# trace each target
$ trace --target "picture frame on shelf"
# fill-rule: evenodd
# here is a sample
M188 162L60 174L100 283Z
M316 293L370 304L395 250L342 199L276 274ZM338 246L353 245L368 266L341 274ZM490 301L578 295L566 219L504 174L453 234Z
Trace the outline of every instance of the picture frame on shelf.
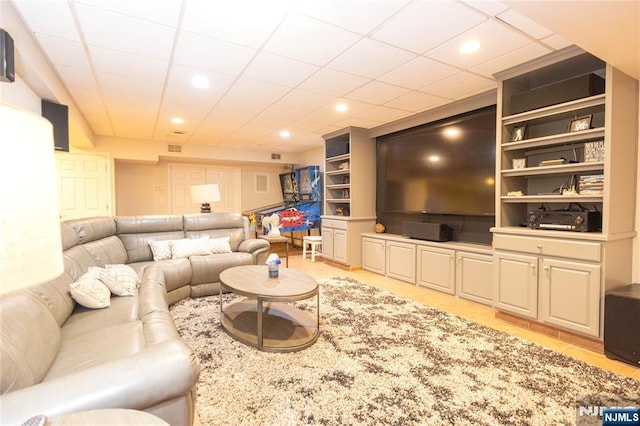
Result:
M514 127L511 136L510 142L512 142L521 141L525 139L525 134L527 126L525 124L518 126Z
M574 132L587 130L591 128L592 115L590 114L570 120L568 130L568 132Z

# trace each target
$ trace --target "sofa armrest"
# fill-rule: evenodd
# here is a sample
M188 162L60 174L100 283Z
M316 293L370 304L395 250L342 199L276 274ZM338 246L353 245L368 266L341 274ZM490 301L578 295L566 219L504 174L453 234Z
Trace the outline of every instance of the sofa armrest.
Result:
M186 395L193 389L197 382L200 371L199 362L191 350L179 340L173 340L147 348L135 355L83 370L70 375L4 394L0 398L1 413L0 420L1 425L19 425L31 417L40 414L52 417L85 410L107 408L124 408L142 410L173 398Z
M268 241L261 239L251 238L245 240L241 242L238 248L238 252L244 252L252 254L254 260L254 264L261 264L265 262L269 251L270 245Z

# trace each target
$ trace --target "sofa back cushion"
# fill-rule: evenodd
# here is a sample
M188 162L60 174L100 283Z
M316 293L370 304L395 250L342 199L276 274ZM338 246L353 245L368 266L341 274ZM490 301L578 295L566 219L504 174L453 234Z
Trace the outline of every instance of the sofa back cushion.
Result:
M73 229L77 237L78 244L82 244L115 235L116 229L114 219L110 217L91 217L93 218L88 218L68 220L63 224ZM65 234L63 229L63 242L65 239Z
M127 256L127 263L131 263L149 261L153 260L153 255L148 241L159 240L176 240L184 238L183 225L183 220L181 215L149 215L147 216L122 216L114 218L116 226L116 233L122 242L125 248Z
M209 214L184 214L184 229L186 238L199 238L207 236L210 238L230 237L229 243L232 251L237 251L241 242L248 238L248 229L245 229L245 221L248 222L240 213L213 213Z
M60 343L60 328L45 301L41 298L39 293L30 289L26 289L3 295L0 301L0 337L2 344L0 348L1 369L0 380L0 390L2 394L24 388L33 385L42 381L56 357Z
M63 252L65 272L75 281L91 267L95 266L99 267L103 267L108 264L122 264L127 263L127 254L124 246L121 240L115 236L112 236L98 240L75 246Z

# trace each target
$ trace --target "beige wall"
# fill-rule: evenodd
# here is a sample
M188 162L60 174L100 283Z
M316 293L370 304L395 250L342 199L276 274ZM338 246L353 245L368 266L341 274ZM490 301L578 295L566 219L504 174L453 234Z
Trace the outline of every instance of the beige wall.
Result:
M115 160L116 215L166 214L170 213L169 165L177 163L165 160L156 163ZM232 166L241 168L242 190L241 199L242 211L249 210L272 204L282 202L282 197L279 181L279 175L286 168L282 165L236 164L208 162L204 163L190 162L186 164L198 166L206 166L219 165L227 167ZM257 192L255 182L257 173L268 175L268 192Z

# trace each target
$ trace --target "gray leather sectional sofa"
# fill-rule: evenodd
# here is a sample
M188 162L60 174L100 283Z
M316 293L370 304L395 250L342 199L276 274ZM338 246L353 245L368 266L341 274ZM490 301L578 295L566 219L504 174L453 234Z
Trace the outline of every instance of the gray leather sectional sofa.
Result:
M150 412L174 426L192 425L196 385L199 375L199 363L192 351L180 339L169 311L169 305L184 298L216 294L219 290L219 273L230 266L264 263L270 247L266 241L250 238L248 220L239 214L207 214L92 218L68 221L61 224L65 272L54 280L34 287L3 295L0 301L0 364L0 425L19 425L34 415L43 414L52 417L68 413L101 408L129 408ZM141 282L136 294L128 297L111 297L110 306L102 309L85 309L71 298L69 286L91 267L102 267L108 264L129 264L137 273ZM229 237L231 252L154 261L149 241L207 237Z

